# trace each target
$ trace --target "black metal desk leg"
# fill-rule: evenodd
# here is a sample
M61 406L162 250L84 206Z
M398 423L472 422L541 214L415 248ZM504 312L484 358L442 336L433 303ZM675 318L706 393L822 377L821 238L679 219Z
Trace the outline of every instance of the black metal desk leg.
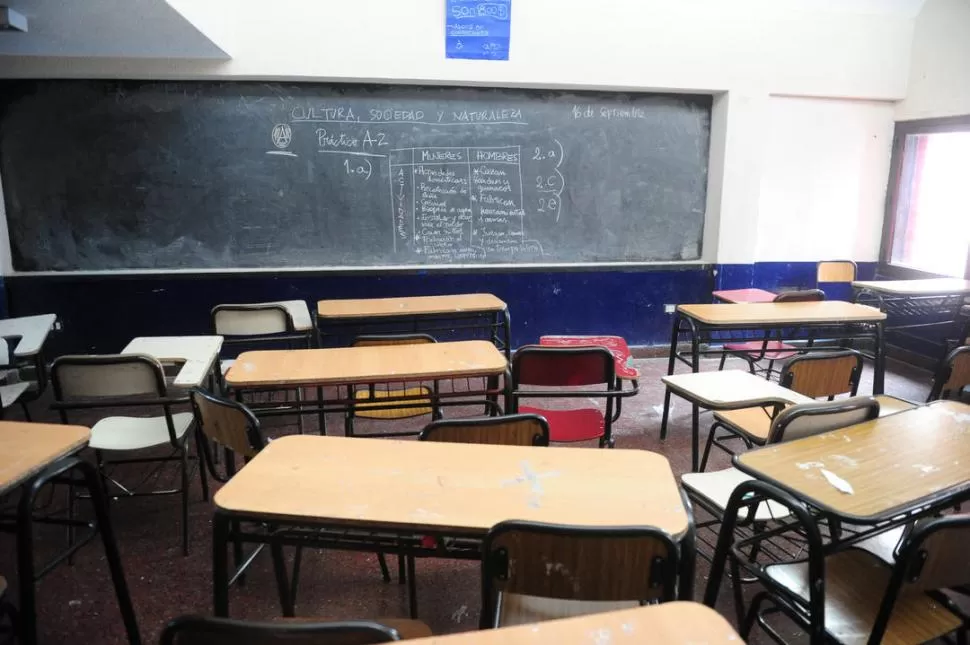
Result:
M679 336L680 317L679 313L675 313L673 319L670 348L668 364L668 375L673 375L676 361L677 343ZM666 439L670 404L670 391L666 388L660 431L660 438L662 441Z
M884 322L880 322L876 324L875 333L874 365L873 392L874 395L884 394L885 368Z
M118 549L108 511L108 500L102 485L101 476L93 465L76 457L77 463L72 467L82 473L92 500L96 518L117 599L130 644L136 645L141 642L138 628Z
M697 403L692 403L692 418L691 441L691 454L692 472L698 472L699 464L699 407Z
M510 314L507 308L501 313L502 318L503 338L505 354L508 361L511 361L511 331Z
M19 609L20 613L19 638L22 645L33 645L37 644L36 621L36 603L35 574L33 562L33 538L32 515L35 486L31 482L23 487L18 511L17 528L17 543L18 573L20 592Z
M213 518L213 614L218 617L228 617L229 599L228 559L227 548L230 520L216 511Z

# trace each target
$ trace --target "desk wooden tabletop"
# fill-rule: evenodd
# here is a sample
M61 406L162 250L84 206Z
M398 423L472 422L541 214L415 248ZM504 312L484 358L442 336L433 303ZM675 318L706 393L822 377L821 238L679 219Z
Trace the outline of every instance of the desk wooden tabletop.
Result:
M181 387L196 387L201 385L209 374L221 349L223 342L223 336L202 336L136 337L122 350L123 354L144 354L150 356L163 363L174 362L183 363L172 384Z
M745 289L722 290L712 291L713 297L726 303L765 303L773 301L777 294L766 290L755 288L743 288Z
M32 477L57 460L78 451L86 446L90 437L90 431L87 427L57 424L49 424L0 421L0 494L4 494Z
M347 319L367 317L386 317L420 315L440 315L479 312L483 313L505 311L507 304L492 294L458 294L456 295L426 296L368 299L320 300L317 306L318 318L331 319Z
M0 320L0 338L19 338L13 352L14 356L21 358L31 357L40 352L56 320L56 314L44 314L31 316L10 318Z
M292 350L274 350L245 352L238 357L226 375L226 381L230 387L243 389L259 386L295 385L322 385L414 381L470 377L496 376L504 374L507 368L506 357L492 343L480 340L423 344Z
M925 296L936 295L970 294L970 280L954 278L936 278L932 279L898 280L886 281L882 280L872 281L856 281L852 283L852 287L893 295Z
M686 531L688 519L667 458L649 451L502 446L302 435L283 437L272 442L214 495L217 508L239 516L295 520L320 520L332 525L393 528L420 531L449 531L482 535L495 524L510 519L593 526L655 526L676 537Z
M839 430L746 452L734 458L736 467L754 477L775 483L806 502L842 517L867 523L889 518L901 511L918 505L939 493L950 489L957 491L970 487L970 406L951 400L918 407ZM847 482L853 493L842 493L821 473L823 469Z
M696 304L678 305L677 310L685 315L708 325L718 325L733 326L748 324L755 325L778 324L815 324L857 322L875 322L885 320L886 314L873 307L840 301L801 302L722 304Z
M742 370L724 370L720 371L675 374L661 377L662 382L669 387L671 391L688 400L695 401L703 407L713 410L722 410L744 408L771 403L810 403L812 399L776 383Z
M728 644L735 645L742 643L741 639L724 617L703 604L690 602L670 602L657 605L595 614L498 629L469 632L412 640L413 645L545 645L553 643L559 645L593 645L601 643L639 645L650 643L673 645L701 644L714 645Z

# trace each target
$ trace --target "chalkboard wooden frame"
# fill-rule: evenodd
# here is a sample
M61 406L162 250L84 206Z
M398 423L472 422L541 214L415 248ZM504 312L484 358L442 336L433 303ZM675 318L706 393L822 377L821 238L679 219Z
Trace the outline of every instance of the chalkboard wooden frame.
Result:
M0 159L14 267L18 273L344 271L348 272L489 269L612 268L703 264L712 96L484 88L189 81L22 81L3 84L5 100L0 107ZM387 116L408 120L405 128L425 128L421 144L456 143L452 146L401 145L402 136L382 158L388 171L363 170L367 164L345 164L346 177L325 176L330 186L345 182L331 192L280 171L280 176L248 171L300 155L349 161L374 159L363 154L363 134L380 147L378 126L359 117L361 104L379 105L388 95L399 104ZM415 204L404 214L421 221L403 238L407 257L387 252L385 224L359 216L359 227L343 235L342 213L380 213L386 204L372 205L352 183L364 175L390 180L392 168L404 168L405 195ZM288 233L283 220L262 224L273 215L265 200L278 192L295 197L306 214L302 227ZM427 178L451 190L478 191L490 204L461 208L454 194L439 200L435 191L418 188ZM497 223L475 224L487 241L476 246L454 233L475 217ZM530 118L541 124L529 131L530 152L501 128L523 128ZM314 235L331 238L339 259L317 253L319 246L299 247ZM315 128L317 150L295 148L307 125ZM571 215L577 214L566 231L540 225ZM289 123L262 103L283 102ZM448 166L467 166L467 176L457 181ZM528 196L523 177L538 177L536 190ZM249 241L236 239L249 228L265 229ZM395 206L394 184L380 198ZM500 146L476 145L487 136L499 139ZM344 210L328 210L320 204L343 201ZM236 231L220 239L217 223ZM602 138L607 148L598 150L591 134ZM325 257L325 262L303 262L303 257ZM499 165L517 166L518 178ZM260 159L234 160L256 151ZM629 213L648 213L631 224ZM411 238L433 239L422 247ZM526 217L537 233L529 238ZM192 244L178 239L185 229ZM356 104L356 121L346 120ZM224 175L212 169L226 163ZM466 139L451 134L462 129Z

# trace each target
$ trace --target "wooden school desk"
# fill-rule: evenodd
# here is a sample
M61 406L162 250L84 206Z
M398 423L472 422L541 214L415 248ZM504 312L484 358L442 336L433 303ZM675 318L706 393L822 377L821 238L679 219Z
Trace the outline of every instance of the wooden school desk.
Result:
M434 536L441 545L444 538L483 538L492 525L510 519L588 526L651 526L663 530L681 543L681 597L690 598L694 559L693 526L666 457L642 450L592 450L485 445L294 435L274 440L216 493L214 525L214 615L228 615L228 575L227 548L238 536L246 542L315 544L313 528L352 528L391 534L390 553L400 542L416 535ZM245 531L232 523L268 522L290 534L290 540L273 533Z
M428 395L424 393L396 398L382 397L354 398L354 392L341 395L341 387L389 383L447 381L458 379L485 379L485 388L477 390L458 391L453 388L442 390L436 387L431 397L436 404L466 402L472 399L505 395L509 379L499 387L499 377L507 376L508 366L505 355L488 341L480 340L408 345L373 346L300 350L270 350L246 352L239 356L225 376L227 385L240 395L248 390L294 389L316 387L318 400L295 402L282 407L279 403L250 404L258 414L296 414L316 412L320 415L321 431L325 428L323 415L328 411L346 411L353 405L368 404L370 410L376 407L405 408L412 404L426 408ZM336 398L324 399L324 389L328 386L337 386Z
M970 406L953 401L940 401L823 434L755 449L735 456L733 460L735 467L754 478L771 484L827 515L854 524L873 528L855 533L849 539L834 543L831 548L838 549L922 516L932 515L970 497ZM716 598L726 556L719 545L712 567L705 603ZM851 485L852 494L840 492L821 472L823 468Z
M496 629L476 631L411 640L408 645L589 645L605 644L616 645L672 644L740 645L741 639L726 619L715 611L699 603L678 601L655 605Z
M712 291L713 297L723 303L737 304L742 303L765 303L772 302L777 295L776 293L756 288L743 288L745 289L723 290Z
M199 387L215 372L218 357L223 341L222 336L175 336L171 337L136 337L123 349L122 354L143 354L153 357L161 363L174 363L180 365L179 370L171 385L184 388Z
M341 328L353 328L353 334L376 333L400 333L444 330L471 329L486 330L489 340L504 350L508 361L511 354L510 319L507 304L492 294L458 294L452 295L365 299L322 300L317 303L317 328L319 345L323 347L325 335L336 333Z
M950 328L949 339L960 338L961 342L970 331L970 325L961 319L961 310L970 294L970 280L951 278L930 279L858 281L852 283L856 302L877 307L888 315L886 330L894 332L916 328L937 326Z
M699 459L699 407L711 410L730 410L775 404L780 406L811 402L809 398L774 382L741 370L718 371L677 374L661 377L666 387L664 412L661 427L661 440L666 438L670 393L676 394L692 403L692 431L691 438L692 460L692 471L697 472Z
M33 548L33 520L34 498L49 481L67 476L90 491L97 521L87 524L100 532L110 573L130 643L140 643L137 625L108 514L107 502L99 476L94 467L75 455L88 445L90 434L89 428L68 425L10 422L0 422L0 497L20 487L22 498L14 524L0 522L0 531L16 532L17 538L17 556L20 599L19 635L21 643L32 645L37 642L35 583L87 540L85 536L75 537L74 546L36 571Z
M782 335L786 329L810 330L816 338L844 340L853 339L872 339L875 344L873 394L882 394L884 386L884 367L883 326L887 315L873 307L839 301L727 304L696 304L678 305L673 319L668 368L668 374L673 374L678 360L691 366L693 372L699 371L700 354L722 354L722 348L701 350L701 343L716 342L720 344L731 342L743 342L751 339L743 333L755 331L773 335L776 340L785 340ZM678 351L678 344L683 334L691 346L690 352L685 355Z

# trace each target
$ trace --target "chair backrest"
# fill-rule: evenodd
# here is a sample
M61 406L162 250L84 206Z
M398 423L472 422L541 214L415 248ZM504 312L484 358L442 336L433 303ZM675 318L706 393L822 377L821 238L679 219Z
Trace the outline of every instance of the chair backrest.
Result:
M182 616L168 623L163 630L160 640L160 645L366 645L400 640L397 631L389 627L368 621L350 621L327 623L295 622L259 622L197 616Z
M164 397L166 393L165 375L161 364L155 358L145 355L128 354L124 355L68 355L57 358L51 366L51 377L55 400L59 402L104 399L120 399L128 397Z
M781 385L811 398L834 397L843 394L855 396L861 377L863 365L863 355L853 350L843 350L800 355L789 360L782 369L780 379Z
M522 385L554 387L564 387L606 384L612 387L615 383L615 364L613 356L608 349L599 346L561 347L529 345L519 348L512 356L512 377L514 389Z
M215 306L211 311L212 329L214 334L230 337L253 337L289 333L293 332L292 321L285 307L279 304L266 303L264 304L224 304Z
M962 346L956 348L947 355L937 372L930 395L929 400L934 400L953 393L958 393L965 387L970 386L970 346Z
M535 414L512 414L501 416L442 420L430 423L420 432L419 441L525 446L549 446L549 427L545 418Z
M970 583L970 558L966 558L966 546L970 536L970 515L963 514L946 516L918 521L912 529L906 534L897 550L896 562L867 642L881 642L899 596L964 586Z
M837 260L833 261L822 261L817 263L817 273L816 277L817 283L843 283L855 281L857 274L857 266L854 261L844 260Z
M868 396L860 396L836 401L799 404L784 409L773 419L767 440L768 444L786 441L790 441L838 429L873 419L879 416L879 403L876 398Z
M197 425L206 437L242 456L248 458L255 456L266 444L260 429L260 423L251 410L241 403L215 396L197 388L189 392Z
M385 334L365 335L357 336L353 341L352 346L357 347L382 346L417 344L426 344L438 342L433 336L423 333L411 333L409 334Z
M586 527L554 525L513 520L499 523L490 530L484 540L482 570L482 626L497 626L500 606L499 594L515 594L553 599L583 601L658 601L674 599L678 566L677 548L670 536L658 529L647 527Z
M825 300L826 296L825 292L819 289L809 289L805 290L787 291L778 294L774 297L773 302L812 302Z

